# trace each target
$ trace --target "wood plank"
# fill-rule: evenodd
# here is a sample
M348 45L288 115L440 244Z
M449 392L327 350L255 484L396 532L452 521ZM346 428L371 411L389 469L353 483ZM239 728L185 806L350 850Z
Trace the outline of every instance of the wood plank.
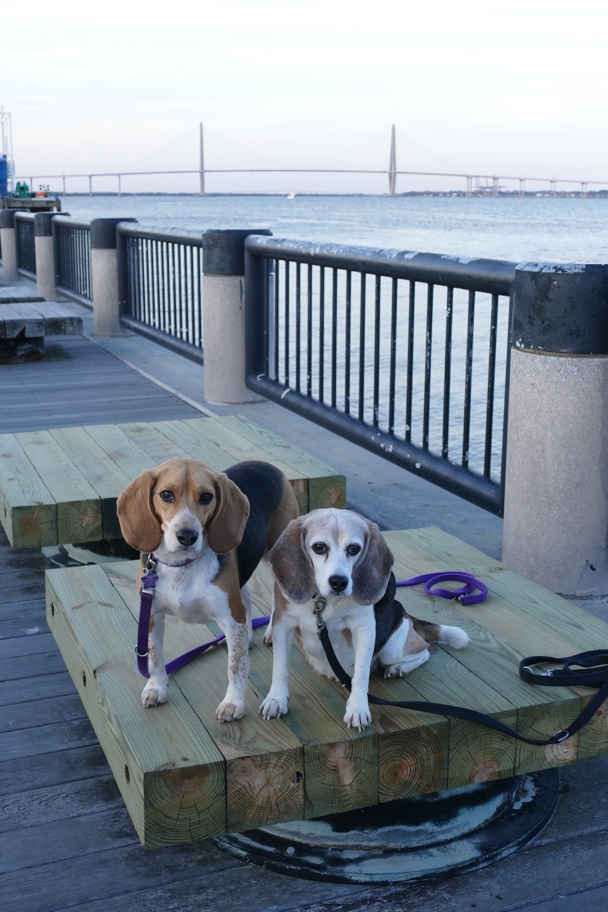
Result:
M102 527L101 506L100 499L92 487L48 431L31 431L18 434L18 440L33 466L52 495L57 505L57 542L64 543L95 541L101 538Z
M55 501L14 435L0 435L0 519L12 547L18 549L57 544L57 507Z
M0 304L5 304L21 302L39 302L44 300L41 296L31 291L27 288L18 286L6 286L0 288Z
M152 468L165 461L176 457L191 458L188 452L152 427L150 423L140 422L131 424L121 424L119 427L126 437L147 454L148 462L141 468Z
M253 460L270 461L285 474L291 484L297 499L301 515L307 513L309 509L309 480L298 468L295 469L282 458L281 448L276 446L274 450L266 450L255 441L249 440L230 427L223 424L219 419L215 419L209 424L203 424L204 419L184 419L181 423L200 439L211 440L231 458L227 465L242 461Z
M257 713L262 697L255 687L248 687L245 718L232 723L218 723L214 711L225 695L227 683L227 653L223 645L205 654L201 659L186 666L169 682L169 703L178 688L226 758L227 826L231 832L280 821L301 819L304 811L303 752L301 742L280 719L275 727L268 725ZM193 625L167 622L165 633L165 656L167 661L218 635L204 625ZM136 590L137 562L105 564L104 570L135 619L139 616L139 597Z
M538 620L537 611L539 596L545 602L571 604L544 589L528 605L525 594L528 581L511 572L505 576L501 565L445 532L434 530L411 530L402 534L410 555L410 566L415 566L417 573L448 569L465 569L472 572L488 585L491 596L486 602L470 606L459 606L458 611L494 636L491 646L497 641L517 653L510 676L507 668L497 664L494 680L504 689L514 687L518 678L518 663L525 654L570 654L580 650L563 636L549 630ZM532 698L518 697L517 731L531 738L548 739L554 732L565 728L581 711L583 697L590 691L582 688L561 688L548 691L550 703L540 695L541 688L526 685ZM516 766L518 771L525 772L573 762L577 759L579 735L556 746L545 747L517 744ZM426 613L420 601L416 603L417 614L428 620L434 619ZM395 533L387 533L387 539L393 548ZM460 662L466 658L464 651L454 654ZM584 617L579 617L575 629L584 622ZM486 678L491 670L486 667L484 674Z
M89 436L123 473L130 481L137 477L143 470L150 467L151 463L150 456L125 434L122 426L100 424L102 425L88 425L83 428Z
M49 432L64 452L68 453L71 460L98 495L101 501L102 531L100 538L109 539L122 538L116 508L117 495L128 485L131 480L91 437L84 428L54 429Z
M83 322L82 317L78 316L71 311L63 304L56 302L42 302L26 304L21 306L27 307L32 314L42 317L44 321L44 335L73 335L82 334L83 328Z
M23 331L25 338L36 338L44 336L44 319L38 315L27 310L28 305L20 303L5 304L0 312L1 318L4 322L4 338L8 339L15 338Z
M141 841L145 846L168 845L225 832L225 771L223 758L179 690L175 688L171 701L151 712L141 706L141 681L133 657L133 644L136 639L136 623L100 566L47 571L47 619L114 774Z
M344 476L336 473L328 466L298 447L288 443L264 428L241 416L224 416L217 419L217 422L227 428L231 428L246 439L258 445L266 452L280 459L305 478L309 479L309 510L326 507L344 508L346 501L346 481Z

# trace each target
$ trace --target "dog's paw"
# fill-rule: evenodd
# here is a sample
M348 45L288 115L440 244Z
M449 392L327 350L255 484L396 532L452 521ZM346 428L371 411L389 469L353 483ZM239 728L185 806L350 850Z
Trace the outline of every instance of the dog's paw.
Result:
M264 635L263 639L264 645L268 647L272 646L273 641L272 636L272 630L273 629L269 628Z
M165 703L167 698L166 690L161 689L156 685L147 684L142 692L142 703L145 708L150 708Z
M422 650L424 651L408 657L404 657L400 662L387 666L384 671L384 678L398 677L402 677L426 662L429 658L429 654L428 650Z
M219 705L216 710L216 716L219 722L231 722L243 718L245 708L243 703L237 703L225 698Z
M370 725L372 720L370 711L368 706L358 706L347 703L346 712L344 717L344 721L349 728L356 728L361 731Z
M279 717L287 713L288 709L288 694L272 697L269 694L265 699L260 706L259 712L265 720Z

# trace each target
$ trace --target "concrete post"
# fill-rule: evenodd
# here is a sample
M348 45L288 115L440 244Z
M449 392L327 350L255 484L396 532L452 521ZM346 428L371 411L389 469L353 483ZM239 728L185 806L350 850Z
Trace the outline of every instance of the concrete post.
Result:
M53 213L36 213L34 217L34 232L37 290L39 295L46 301L56 301L55 276L55 263L52 230Z
M506 469L503 560L516 570L553 591L568 595L606 595L608 586L608 266L521 264L516 271L510 379Z
M203 231L203 330L205 397L207 401L226 404L259 401L261 397L249 390L245 384L244 242L247 236L253 234L271 235L268 229L235 230L225 229Z
M123 221L137 221L131 218L100 218L91 220L91 270L94 326L94 333L103 336L120 336L125 332L120 322L120 315L116 226Z
M17 266L17 255L14 218L16 210L0 210L0 241L2 252L3 276L4 282L13 282L18 279Z

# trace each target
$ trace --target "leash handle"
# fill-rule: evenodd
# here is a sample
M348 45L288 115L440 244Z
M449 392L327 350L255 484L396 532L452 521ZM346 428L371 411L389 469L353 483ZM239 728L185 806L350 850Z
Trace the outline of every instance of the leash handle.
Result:
M446 571L442 572L434 572L420 575L411 579L396 582L397 588L425 583L425 592L432 596L438 596L449 600L455 599L464 605L476 604L484 601L488 594L488 587L471 573L455 571ZM466 584L461 588L454 590L435 588L441 582L447 581L461 582ZM476 590L478 594L472 595Z

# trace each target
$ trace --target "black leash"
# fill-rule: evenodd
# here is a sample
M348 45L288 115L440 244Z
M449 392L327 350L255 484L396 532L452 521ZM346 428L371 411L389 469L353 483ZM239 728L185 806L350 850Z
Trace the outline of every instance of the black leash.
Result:
M520 677L529 684L548 686L598 686L598 692L568 729L555 732L548 741L526 738L488 715L461 707L421 701L391 701L368 694L367 698L370 704L390 706L470 721L492 729L528 744L542 746L559 743L574 735L589 722L597 710L608 697L608 649L584 652L570 657L533 656L523 659L519 666ZM315 604L314 612L317 620L317 632L330 666L343 687L351 690L352 681L336 657L322 614L327 600L313 596ZM532 667L541 663L563 663L561 669L538 673L533 672Z

